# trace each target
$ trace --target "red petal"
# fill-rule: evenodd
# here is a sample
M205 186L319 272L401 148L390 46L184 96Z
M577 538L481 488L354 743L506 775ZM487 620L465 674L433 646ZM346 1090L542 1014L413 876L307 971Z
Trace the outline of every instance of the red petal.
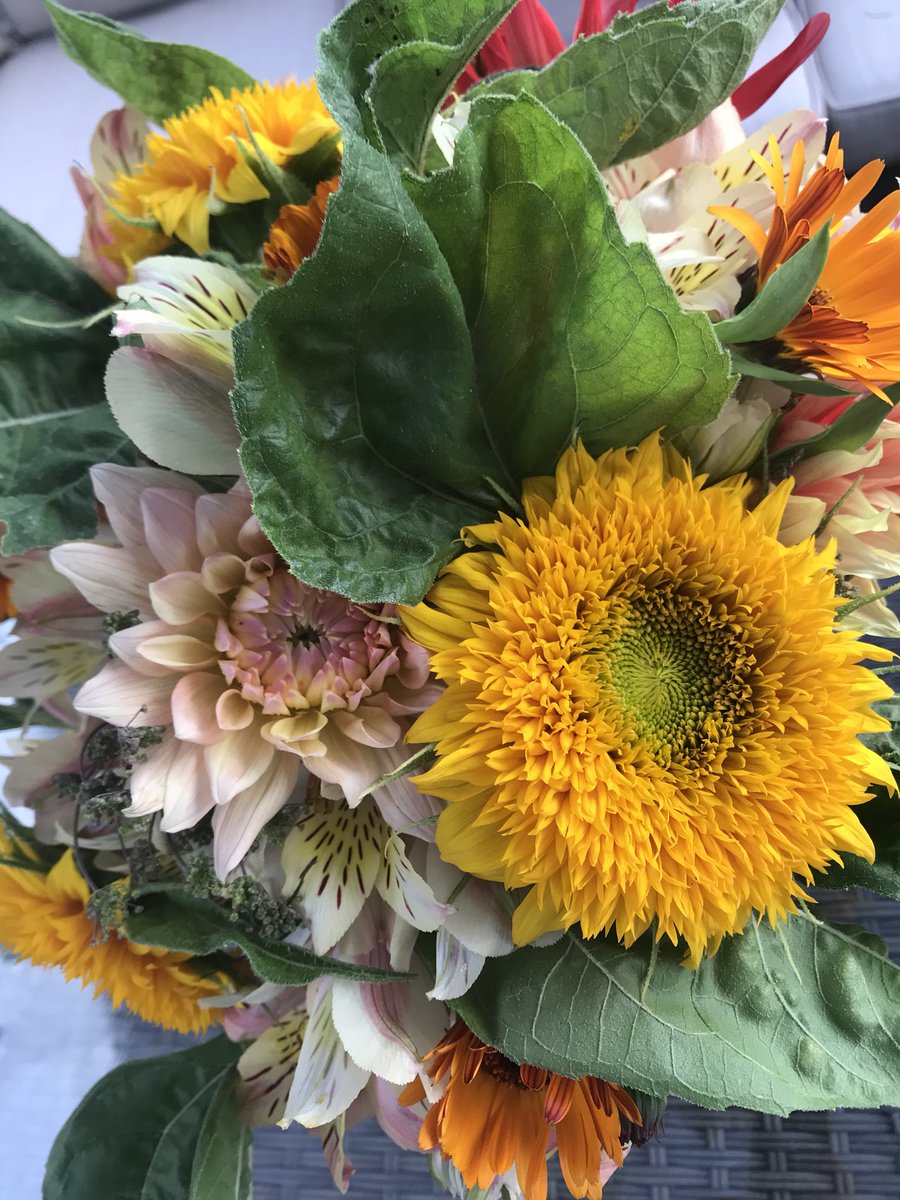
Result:
M742 120L758 110L774 93L788 77L806 61L819 45L828 29L831 16L823 12L812 17L789 46L744 80L732 95L732 100Z
M497 31L505 38L512 67L541 67L546 65L566 48L566 44L555 23L538 0L520 0Z
M619 13L633 13L637 0L582 0L581 8L574 32L575 40L580 36L589 36L604 31Z
M555 23L538 0L519 0L518 4L490 37L459 77L452 90L458 95L462 95L477 82L491 75L521 67L543 67L565 49L565 43Z

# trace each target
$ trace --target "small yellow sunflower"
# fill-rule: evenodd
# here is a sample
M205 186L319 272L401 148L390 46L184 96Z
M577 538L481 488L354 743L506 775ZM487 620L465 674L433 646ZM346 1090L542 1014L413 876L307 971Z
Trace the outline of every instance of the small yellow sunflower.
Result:
M197 1000L221 992L221 980L200 977L189 965L189 955L138 945L112 932L104 939L86 910L90 892L77 868L72 851L68 850L45 875L36 860L33 868L0 865L0 944L18 957L44 967L61 967L66 980L81 979L83 986L94 984L94 997L107 993L116 1007L123 1005L145 1020L182 1033L201 1033L219 1019L217 1011L198 1007ZM0 827L0 860L11 861L13 846Z
M579 924L586 937L611 930L628 946L657 920L656 937L685 938L692 966L758 911L774 921L793 910L802 885L848 850L872 860L874 847L851 807L864 802L871 782L894 786L888 767L856 735L884 727L868 705L891 692L861 661L889 656L835 626L834 550L817 552L811 540L786 548L776 538L789 487L782 485L749 512L745 504L752 487L741 477L705 488L681 457L651 436L635 450L614 450L595 460L580 446L565 453L554 476L527 480L523 495L525 521L506 517L462 532L473 548L448 565L424 602L402 612L406 628L431 654L432 669L448 687L412 727L410 740L436 743L437 763L416 781L421 790L449 801L438 822L437 843L444 859L477 876L530 889L514 915L514 938L524 944L547 931Z
M131 219L156 221L166 236L176 237L201 256L209 250L209 219L211 202L239 204L266 198L270 194L252 166L258 150L279 168L338 132L338 127L323 104L314 82L300 83L291 80L279 85L257 84L245 90L232 89L229 98L213 87L209 99L162 123L164 133L151 134L147 140L147 160L131 174L120 174L111 186L113 209Z

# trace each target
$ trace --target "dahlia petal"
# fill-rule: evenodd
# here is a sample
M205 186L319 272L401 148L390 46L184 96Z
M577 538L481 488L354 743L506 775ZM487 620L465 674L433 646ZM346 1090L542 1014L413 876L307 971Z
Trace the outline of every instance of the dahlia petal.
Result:
M195 511L198 547L204 556L226 553L240 556L242 548L238 539L239 532L250 512L250 501L243 495L230 492L225 494L203 495L197 501Z
M355 711L337 711L330 714L330 720L344 736L365 746L383 748L394 746L402 737L403 730L388 712L374 704L368 704L359 706Z
M394 768L385 750L379 750L353 741L337 732L329 721L320 732L320 739L325 747L325 755L308 759L307 765L310 771L323 781L335 784L340 787L351 807L356 806L375 782Z
M160 620L143 622L119 631L109 637L109 646L114 655L140 675L160 677L173 674L173 668L151 661L140 654L140 646L150 637L163 636L171 632L171 627L165 622Z
M139 728L172 723L170 699L175 681L171 675L164 678L155 678L139 675L122 662L113 661L108 663L92 678L85 683L74 698L75 707L79 712L96 717L118 726L133 726Z
M314 812L302 817L286 839L282 854L282 866L285 876L283 895L297 895L312 933L312 947L317 954L325 954L342 939L359 915L367 898L373 890L382 865L382 850L389 833L372 805L367 802L354 811L339 805L326 812ZM323 856L320 849L327 840L329 855Z
M226 732L222 738L209 746L206 752L206 759L212 788L218 805L226 804L239 794L257 783L269 769L274 758L283 758L271 743L261 737L258 723L240 730Z
M175 470L204 475L234 475L240 470L236 455L239 437L232 418L226 390L213 387L189 372L139 348L123 347L113 353L106 371L106 395L117 423L145 455Z
M150 662L169 667L172 671L194 671L212 665L217 661L216 656L208 642L179 632L156 636L145 639L138 648L138 653Z
M161 620L173 626L185 625L203 616L212 615L217 617L226 611L222 601L208 591L201 581L200 574L190 571L178 571L167 575L151 584L149 590L154 609Z
M293 755L275 754L266 771L254 783L225 804L218 804L213 815L214 847L214 863L217 876L222 879L239 864L264 826L283 806L291 796L299 777L299 765Z
M434 1000L445 1001L453 999L465 994L475 983L484 966L486 959L465 946L444 927L437 931L435 950L435 984L427 993L428 997Z
M230 689L221 693L217 699L215 714L218 727L223 730L233 731L243 729L249 726L254 718L254 707L244 699L238 691Z
M168 486L147 488L141 498L141 509L143 517L146 543L166 572L185 572L198 570L202 560L196 543L195 494L190 490L182 490Z
M194 826L213 806L201 749L181 741L169 733L135 768L131 778L132 804L124 813L130 817L144 816L157 811L163 811L162 829L167 832L174 832Z
M192 672L179 678L172 693L171 702L174 733L179 739L202 745L212 745L222 739L224 734L217 721L217 703L227 685L219 672Z
M565 50L566 44L553 19L538 0L520 0L497 31L505 42L512 66L541 67L546 65Z
M106 511L107 519L117 539L125 546L142 546L146 545L141 499L142 494L148 487L183 488L198 496L201 490L198 485L185 477L158 468L132 468L111 464L100 464L91 468L91 476L96 497Z
M216 596L238 589L244 581L245 568L243 560L233 553L216 553L205 558L202 565L200 575L203 586L211 593Z
M452 906L438 901L428 884L413 868L398 836L392 835L384 847L383 865L376 882L377 891L399 917L421 931L430 932L438 928L454 911Z
M332 1016L332 997L330 987L319 985L318 989L311 989L310 1018L285 1110L285 1118L310 1128L327 1124L349 1108L369 1079L369 1073L357 1066L342 1045L335 1029Z
M573 40L579 37L586 37L605 31L619 13L633 13L637 0L582 0L581 7L574 31Z
M149 550L141 546L113 547L85 542L63 544L50 551L50 558L56 570L69 579L87 600L104 612L126 612L137 611L144 619L152 619L154 614L149 604L148 590L150 582L158 578L162 573L159 565Z

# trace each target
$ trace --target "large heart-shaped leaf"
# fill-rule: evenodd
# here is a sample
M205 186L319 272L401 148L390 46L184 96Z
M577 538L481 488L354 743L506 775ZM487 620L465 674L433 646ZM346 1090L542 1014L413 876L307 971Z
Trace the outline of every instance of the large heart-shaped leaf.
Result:
M458 139L453 167L427 181L409 180L408 190L435 233L463 298L477 365L480 402L491 439L515 479L550 470L576 430L591 452L635 442L662 426L670 433L713 420L732 387L728 361L706 315L684 313L646 245L625 242L602 180L573 133L542 106L525 95L519 99L487 98L474 103L467 126Z
M287 286L262 297L234 337L237 386L233 396L244 468L255 495L255 511L273 542L303 580L365 600L417 601L453 552L460 527L495 511L528 474L552 470L563 447L577 431L593 451L639 439L660 426L674 430L712 420L732 386L728 362L705 315L683 313L646 247L626 245L598 173L572 133L532 98L485 100L476 107L453 169L425 183L408 178L409 196L388 160L354 133L347 136L342 187L331 202L319 248Z
M632 15L620 16L606 32L579 40L541 71L511 71L479 86L473 95L485 92L514 94L525 91L534 95L576 132L599 168L644 154L696 127L716 107L727 98L743 78L758 44L783 6L784 0L697 0L672 7L660 2Z
M56 1138L47 1164L42 1193L45 1200L98 1200L115 1197L149 1200L250 1200L250 1131L239 1124L236 1106L228 1102L238 1077L234 1065L242 1049L221 1036L191 1049L161 1057L122 1064L103 1078L88 1093ZM221 1153L221 1142L229 1146L230 1154L218 1162L218 1177L227 1185L210 1192L209 1152Z
M259 978L283 986L303 986L324 975L376 983L408 978L391 971L322 957L298 946L262 938L247 932L222 908L210 900L195 896L185 891L165 887L158 890L146 888L137 893L141 908L127 919L125 930L128 938L136 943L201 956L211 955L220 950L236 946L245 954L250 966Z
M99 82L109 88L152 120L160 122L203 100L214 85L227 94L233 88L241 89L254 85L253 77L221 56L197 47L152 41L120 23L95 13L74 11L53 0L43 0L51 16L57 38L65 53Z
M742 936L730 938L694 972L680 965L680 952L643 939L627 951L610 938L583 941L569 934L548 949L523 949L506 958L489 960L472 990L453 1004L477 1035L518 1062L532 1063L570 1076L594 1075L662 1097L670 1093L715 1110L734 1104L769 1113L900 1104L900 970L887 959L880 940L858 929L832 927L802 914L775 929L751 922Z
M63 258L33 230L0 209L0 518L8 527L1 546L5 553L19 553L36 546L94 534L96 518L88 468L99 460L120 461L129 444L110 414L103 390L103 372L112 347L107 325L81 328L78 323L105 308L109 299L78 266Z

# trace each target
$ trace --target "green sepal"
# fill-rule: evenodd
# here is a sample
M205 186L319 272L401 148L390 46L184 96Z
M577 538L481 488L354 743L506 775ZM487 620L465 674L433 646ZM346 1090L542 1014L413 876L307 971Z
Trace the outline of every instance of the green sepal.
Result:
M765 341L786 327L800 312L812 293L826 263L830 242L830 227L826 224L808 243L793 255L772 274L756 297L740 312L715 324L716 334L723 343L739 344Z

